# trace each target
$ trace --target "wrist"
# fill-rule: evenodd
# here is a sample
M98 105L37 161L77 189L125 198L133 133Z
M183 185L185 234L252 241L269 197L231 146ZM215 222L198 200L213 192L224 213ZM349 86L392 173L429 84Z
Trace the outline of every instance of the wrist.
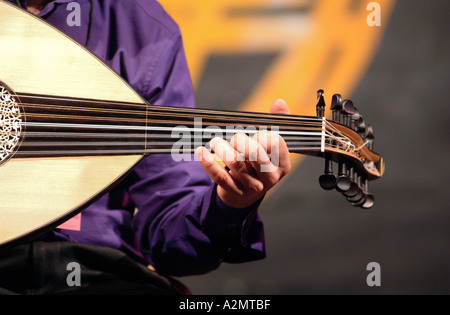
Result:
M260 204L266 193L255 194L251 195L252 196L246 195L238 195L230 193L225 190L221 187L217 185L217 198L224 204L229 207L236 209L246 209L255 205L256 204Z

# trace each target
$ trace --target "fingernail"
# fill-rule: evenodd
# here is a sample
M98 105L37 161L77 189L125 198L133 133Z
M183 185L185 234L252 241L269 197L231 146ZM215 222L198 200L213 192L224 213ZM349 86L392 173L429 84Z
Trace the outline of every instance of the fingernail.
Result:
M215 143L220 140L220 139L216 137L211 140L210 141L210 146L211 148L214 147Z
M197 161L201 161L202 159L202 147L199 147L195 149L194 153L197 160Z

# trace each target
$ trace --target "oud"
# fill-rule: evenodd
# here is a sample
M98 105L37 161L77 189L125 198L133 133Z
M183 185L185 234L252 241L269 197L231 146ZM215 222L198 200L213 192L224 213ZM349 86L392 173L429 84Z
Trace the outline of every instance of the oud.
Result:
M140 96L118 75L86 49L53 27L31 14L4 2L0 2L0 250L30 239L59 225L99 198L130 171L141 159L150 154L170 154L179 138L173 138L172 129L181 125L191 129L199 118L204 124L221 127L240 126L246 130L277 129L286 141L290 152L325 158L325 172L320 178L320 184L325 190L338 189L353 206L371 208L375 200L368 190L368 182L383 176L384 164L382 157L373 151L373 133L371 127L366 125L355 105L349 100L344 100L337 94L332 97L332 121L325 118L325 105L323 91L318 91L317 116L302 116L180 108L150 105ZM194 142L203 145L209 141L208 132L201 132ZM183 153L192 153L196 147L183 145ZM333 164L338 164L337 174L333 174Z

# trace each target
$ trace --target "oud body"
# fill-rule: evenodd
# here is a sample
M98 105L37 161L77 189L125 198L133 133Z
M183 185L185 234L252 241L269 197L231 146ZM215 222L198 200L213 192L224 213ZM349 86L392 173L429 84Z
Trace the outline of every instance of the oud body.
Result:
M46 95L59 97L63 96L145 104L144 100L119 76L84 48L59 31L32 15L4 2L0 2L0 81L4 82L20 98L21 93ZM54 226L65 220L82 207L99 196L137 163L144 155L139 155L81 157L23 158L12 156L0 168L0 244L10 243L26 234L33 235L50 226ZM21 142L27 141L26 137L21 137Z

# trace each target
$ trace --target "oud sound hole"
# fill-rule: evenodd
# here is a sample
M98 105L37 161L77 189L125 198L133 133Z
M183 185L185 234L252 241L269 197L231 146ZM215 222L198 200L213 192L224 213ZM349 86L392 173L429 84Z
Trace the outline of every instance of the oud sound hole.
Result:
M0 82L0 165L7 161L14 153L18 149L23 127L22 128L23 121L23 117L17 100L6 86Z

